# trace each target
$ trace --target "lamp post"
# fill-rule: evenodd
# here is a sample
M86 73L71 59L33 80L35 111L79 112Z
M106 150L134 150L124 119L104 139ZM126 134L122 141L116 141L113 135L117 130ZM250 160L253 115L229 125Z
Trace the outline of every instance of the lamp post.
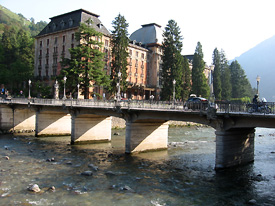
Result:
M173 83L173 101L175 104L175 88L176 80L174 78Z
M28 81L29 87L29 97L27 98L31 99L30 91L31 81L31 80Z
M118 75L118 79L117 88L118 86L117 93L117 101L120 101L121 98L120 93L120 81L121 77L121 73L119 70Z
M63 98L65 101L66 97L66 90L65 86L67 78L65 75L63 79L64 81L64 94Z
M77 86L77 90L78 88L77 93L77 99L79 99L79 89L80 85L78 83Z
M57 80L56 79L55 86L55 99L58 99L59 93L59 85Z
M256 78L257 84L257 94L259 94L259 88L260 76L258 74Z

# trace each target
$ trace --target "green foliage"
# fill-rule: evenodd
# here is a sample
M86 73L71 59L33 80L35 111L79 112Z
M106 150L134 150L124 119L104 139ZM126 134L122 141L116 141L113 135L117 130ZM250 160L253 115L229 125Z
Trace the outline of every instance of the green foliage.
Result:
M192 76L192 93L198 95L196 96L208 97L209 95L210 89L207 80L206 76L204 74L205 62L203 61L203 57L202 46L200 42L198 42L197 45L194 55L193 61Z
M111 43L112 47L112 52L111 73L111 88L110 92L114 95L117 91L117 82L119 81L118 77L118 73L121 72L120 86L122 91L126 91L128 85L126 81L127 77L127 64L128 66L127 60L128 54L127 50L129 42L128 33L128 28L129 24L127 23L125 18L119 14L112 23L113 27Z
M33 72L34 48L34 41L26 31L22 30L17 30L12 27L5 26L0 42L0 84L4 84L6 89L8 89L13 93L17 93L25 88L26 88L26 83L31 77Z
M222 89L221 76L221 67L220 56L219 52L217 48L216 47L213 53L213 64L215 67L214 66L213 79L213 85L214 95L217 100L221 100Z
M232 98L241 98L246 96L251 97L253 96L253 91L251 86L246 76L244 71L241 67L241 66L236 59L235 61L232 62L230 66L231 75L232 93Z
M0 5L0 33L1 35L4 31L4 27L6 26L15 28L17 31L22 29L23 30L30 34L32 36L36 36L47 24L47 22L43 21L36 23L35 22L33 18L32 17L30 22L28 19L27 19L21 14L16 14L12 12L6 8Z
M230 102L235 103L250 103L251 101L251 97L245 96L246 97L238 98L232 98Z
M174 20L170 20L167 25L163 34L164 39L162 47L163 51L162 61L163 59L162 70L162 85L161 98L164 100L171 100L173 93L173 80L176 80L175 91L175 99L182 99L184 94L183 89L184 84L186 77L185 78L186 64L184 68L184 60L181 54L182 44L182 38L180 29L177 24ZM184 86L188 87L187 85Z
M226 58L225 53L223 50L221 50L220 55L221 61L220 59L221 65L221 70L222 92L222 100L227 100L231 98L232 94L231 91L232 93L231 77L231 73L229 67L228 62Z
M103 70L105 63L103 59L105 55L101 50L102 44L103 43L98 40L102 37L102 33L96 31L92 26L92 20L88 19L85 23L81 23L79 30L76 34L76 39L81 43L74 48L70 49L71 58L64 58L61 63L62 67L59 77L58 78L61 82L64 76L67 76L66 87L70 92L75 93L76 91L76 85L80 83L80 88L84 93L84 98L89 100L89 87L96 85L105 87L109 87L109 78Z
M183 100L187 100L191 91L191 71L189 67L189 63L187 58L184 58L183 67L183 72L184 74L183 79L183 83L182 98Z

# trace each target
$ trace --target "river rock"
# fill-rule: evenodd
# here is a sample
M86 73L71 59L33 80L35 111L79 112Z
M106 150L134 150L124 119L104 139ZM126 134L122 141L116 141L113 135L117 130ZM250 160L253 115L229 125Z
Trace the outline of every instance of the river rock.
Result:
M134 192L134 190L128 186L127 185L120 187L119 191L120 190L121 191L125 191Z
M258 202L254 199L252 199L248 201L248 204L253 205L254 205Z
M99 170L98 169L98 167L92 164L90 164L87 166L91 168L95 171Z
M54 186L52 186L47 190L54 192L56 189Z
M92 176L93 174L93 172L91 171L85 171L81 173L81 175L88 176Z
M29 191L36 192L40 192L41 191L38 185L36 184L31 185L28 189Z

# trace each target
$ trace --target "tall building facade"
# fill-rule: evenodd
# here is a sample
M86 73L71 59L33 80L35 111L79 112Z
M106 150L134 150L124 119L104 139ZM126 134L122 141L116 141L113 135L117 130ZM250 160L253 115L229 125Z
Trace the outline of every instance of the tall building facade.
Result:
M61 66L60 62L62 59L62 57L69 58L70 56L69 49L74 47L79 44L75 37L75 33L78 31L80 24L86 22L90 17L93 23L92 25L95 30L102 33L103 35L101 40L104 46L101 50L106 53L104 60L106 63L104 69L108 75L110 72L110 56L111 52L110 45L110 40L111 36L109 32L99 19L99 15L90 12L82 9L81 9L67 13L53 17L52 16L50 23L36 36L35 41L35 57L34 74L35 78L44 82L44 83L53 87L55 80L56 76L60 74ZM90 90L98 93L103 93L103 89L96 85Z
M46 84L52 86L52 91L54 94L54 83L62 68L60 63L62 57L69 58L70 56L69 49L75 47L80 43L76 41L75 34L79 30L80 23L86 22L90 17L93 23L92 27L97 31L103 34L102 38L100 39L103 44L102 52L106 52L104 57L105 65L104 70L107 75L111 75L111 35L107 28L102 23L99 19L99 15L93 13L82 9L52 17L50 23L36 36L35 43L35 64L34 72L35 78L42 81ZM128 46L129 57L128 55L127 77L128 87L126 92L121 92L121 98L127 98L138 99L140 100L154 98L154 100L160 100L161 85L162 59L163 51L162 53L163 31L160 25L153 23L143 25L137 30L130 35L130 42ZM90 89L90 98L93 98L91 94L96 93L107 98L111 98L101 86L94 85ZM190 55L190 69L192 69L192 55ZM210 71L211 71L206 66L206 77Z

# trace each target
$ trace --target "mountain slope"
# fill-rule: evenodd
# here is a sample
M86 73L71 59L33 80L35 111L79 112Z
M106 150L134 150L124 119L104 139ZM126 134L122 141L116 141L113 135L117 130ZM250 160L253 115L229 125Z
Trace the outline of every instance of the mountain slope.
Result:
M235 59L240 63L242 67L245 71L249 80L250 80L252 87L256 87L256 78L258 74L261 78L259 85L259 89L260 97L265 97L269 101L275 101L275 36L274 36L262 42L253 48L248 51L244 53L239 57Z
M2 34L5 27L5 26L12 27L19 29L22 29L28 31L33 36L37 35L47 24L47 22L42 21L35 23L33 18L31 22L22 15L23 14L18 14L14 13L8 9L0 5L0 35Z

